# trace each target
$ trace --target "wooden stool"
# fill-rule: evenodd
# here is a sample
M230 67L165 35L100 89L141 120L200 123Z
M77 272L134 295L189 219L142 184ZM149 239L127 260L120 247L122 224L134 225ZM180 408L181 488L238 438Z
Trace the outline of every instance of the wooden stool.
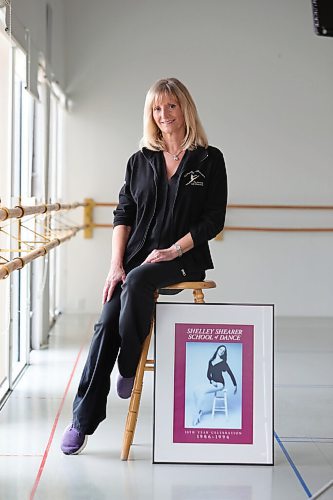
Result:
M127 460L128 458L130 447L132 444L135 432L143 385L143 377L145 371L154 371L154 359L147 359L150 344L154 325L154 318L152 318L150 331L144 342L141 355L137 369L128 412L123 440L123 443L121 455L121 460ZM217 284L213 281L208 281L188 282L180 282L166 287L155 292L155 303L157 300L161 292L162 295L164 289L168 295L168 292L187 289L193 290L194 302L197 303L205 303L203 289L215 288Z

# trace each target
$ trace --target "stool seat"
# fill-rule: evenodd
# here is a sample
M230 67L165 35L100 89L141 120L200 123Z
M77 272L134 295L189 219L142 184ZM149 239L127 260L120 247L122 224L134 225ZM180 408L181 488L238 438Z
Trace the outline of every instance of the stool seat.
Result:
M171 290L178 289L176 290L195 289L203 289L216 288L216 283L213 281L206 280L208 281L198 281L192 282L194 281L186 282L181 282L166 286L161 289L162 290L166 289L167 290Z
M202 289L216 288L216 283L213 281L206 280L208 281L201 281L181 282L169 285L162 288L157 291L158 294L165 295L175 295L186 289L193 289L194 299L195 303L200 303L204 296L202 292Z
M154 371L154 359L147 359L151 338L154 326L154 319L152 317L150 331L143 344L141 356L139 361L129 406L125 430L121 455L121 460L127 460L128 458L130 447L133 441L139 409L143 384L144 371ZM175 283L164 287L155 291L155 302L157 301L160 293L163 294L169 295L177 293L187 289L193 291L194 301L196 304L200 303L204 303L204 297L203 290L216 288L216 283L210 280L204 281L196 281Z

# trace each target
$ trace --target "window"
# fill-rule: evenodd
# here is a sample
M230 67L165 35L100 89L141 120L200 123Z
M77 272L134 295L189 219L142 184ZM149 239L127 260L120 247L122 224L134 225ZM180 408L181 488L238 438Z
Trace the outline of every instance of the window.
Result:
M11 189L12 193L12 204L31 204L32 143L33 129L34 98L25 90L26 56L17 46L13 51L13 120ZM26 266L19 272L15 272L10 275L11 289L11 361L11 381L13 384L29 360L30 340L30 328L31 266ZM21 244L22 240L32 239L25 228L26 224L21 224L13 220L11 225L12 245L16 242L17 248L25 250L25 246ZM18 253L14 251L11 257L16 257Z
M9 40L8 35L4 32L0 18L0 158L0 202L3 206L12 207L18 204L29 205L59 201L61 180L60 171L61 127L64 110L62 94L45 80L43 71L39 72L39 102L26 89L26 54ZM16 381L29 361L30 348L39 348L48 342L49 329L55 319L59 308L58 265L61 249L55 249L44 258L37 259L19 271L13 271L7 280L0 280L0 403ZM25 242L34 242L34 217L20 220L10 219L0 224L0 263L10 260L29 250Z
M11 119L11 47L6 35L0 29L0 86L1 90L0 97L0 114L1 118L0 123L0 203L5 206L10 202L10 141ZM10 319L9 308L10 286L9 280L1 280L0 283L0 401L9 389L9 331ZM2 230L0 224L0 248L9 248L9 236ZM9 260L9 255L2 252L3 258L0 258L0 263L4 263L4 259Z
M61 191L60 187L61 173L60 150L61 150L61 126L62 110L58 96L52 91L50 95L50 144L49 167L49 193L51 202L59 201L61 197ZM59 275L58 273L61 248L55 248L49 255L49 270L50 274L49 291L49 315L50 325L53 324L59 311Z

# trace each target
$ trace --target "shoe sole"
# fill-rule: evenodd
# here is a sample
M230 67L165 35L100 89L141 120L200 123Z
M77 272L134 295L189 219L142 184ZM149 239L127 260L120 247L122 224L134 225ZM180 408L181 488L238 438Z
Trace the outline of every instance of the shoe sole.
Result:
M88 440L88 436L86 434L84 441L82 445L76 452L70 454L74 455L77 455L81 453L86 446Z
M77 455L81 453L86 446L88 439L88 435L86 435L83 443L79 449L74 452L70 451L71 450L67 451L62 448L61 447L62 452L66 455Z

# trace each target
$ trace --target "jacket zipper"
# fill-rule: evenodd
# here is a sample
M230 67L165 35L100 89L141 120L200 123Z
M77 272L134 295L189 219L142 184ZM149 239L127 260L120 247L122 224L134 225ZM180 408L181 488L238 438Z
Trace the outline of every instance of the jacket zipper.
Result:
M172 223L173 225L173 221L174 209L178 194L180 182L183 175L184 171L183 171L180 176L178 180L177 186L176 193L173 203L172 210ZM180 270L183 276L186 277L186 272L184 268L181 268ZM206 155L200 162L201 163L207 159L208 157L208 152Z
M154 217L156 211L157 197L157 186L156 179L155 170L153 166L149 160L148 160L150 165L151 165L153 170L154 176L155 193L155 197L154 208L153 213L148 224L142 240L141 243L132 254L128 258L128 262L141 250L145 242L151 223Z

